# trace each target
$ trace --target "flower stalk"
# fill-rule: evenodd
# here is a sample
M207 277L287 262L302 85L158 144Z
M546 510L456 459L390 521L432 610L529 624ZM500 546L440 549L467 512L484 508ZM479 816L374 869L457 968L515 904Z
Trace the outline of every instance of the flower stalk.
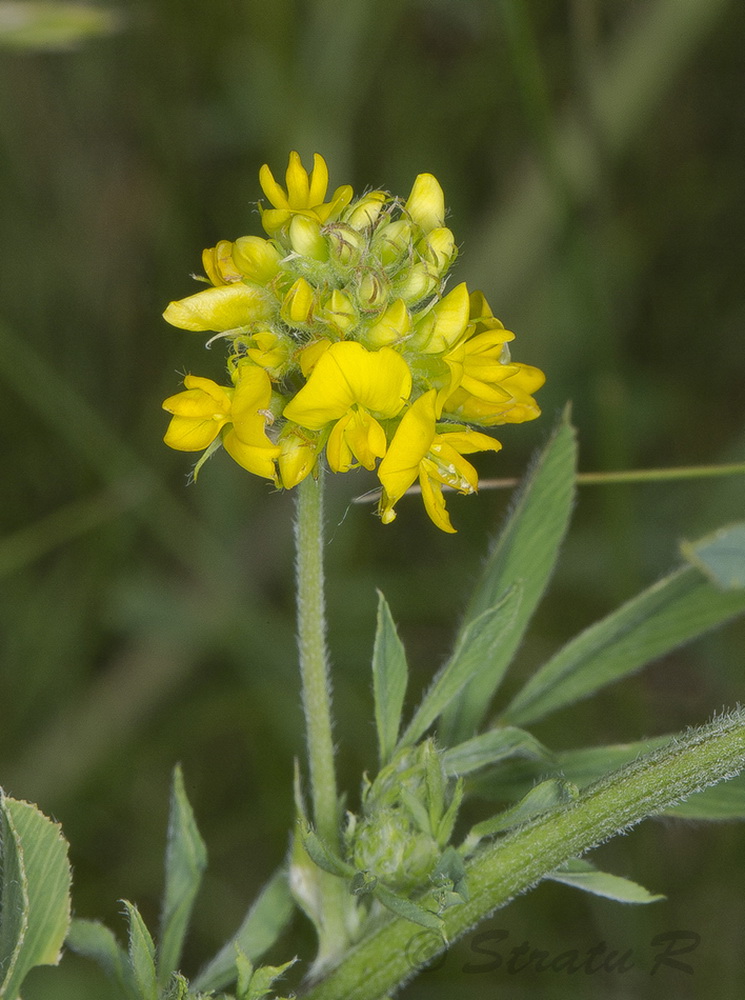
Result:
M335 774L331 709L331 692L326 639L323 563L323 474L316 478L308 477L298 486L295 523L298 641L303 703L306 726L313 818L319 834L331 844L337 844L339 836L338 800Z

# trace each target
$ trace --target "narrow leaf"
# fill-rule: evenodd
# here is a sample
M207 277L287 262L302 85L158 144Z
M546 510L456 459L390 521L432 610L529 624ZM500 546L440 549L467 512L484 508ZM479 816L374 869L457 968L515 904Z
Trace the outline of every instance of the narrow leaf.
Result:
M155 964L155 947L151 936L136 906L123 899L129 922L129 959L133 977L141 1000L158 1000L158 988Z
M302 843L309 856L316 865L327 872L338 877L345 878L352 877L355 873L355 869L342 860L312 829L308 829L302 833Z
M577 787L571 783L557 778L550 778L533 787L516 805L473 827L465 842L467 850L471 850L480 839L502 833L515 828L556 807L565 805L577 797L578 791Z
M437 674L400 742L401 746L413 744L419 739L466 685L481 672L489 670L514 625L521 600L521 586L515 585L507 591L495 605L482 613L461 630L454 652Z
M396 894L378 882L374 892L375 896L381 904L395 914L423 927L442 933L442 918L435 913L412 901Z
M638 904L646 904L665 899L664 895L653 894L637 883L629 879L600 871L588 862L580 859L572 859L547 876L547 879L569 885L590 893L620 902Z
M550 761L554 759L550 751L529 733L516 727L505 726L488 731L445 751L442 755L442 760L447 776L466 775L482 768L491 766L509 758L526 758L537 761Z
M108 976L114 980L129 997L136 997L127 953L117 941L112 931L104 925L95 921L79 919L73 919L66 941L67 948L97 963Z
M373 683L376 721L381 767L388 763L398 740L402 710L407 684L408 672L405 651L397 632L387 603L382 593L378 591L378 601L377 624L373 656Z
M648 740L629 743L577 749L558 753L554 760L509 759L497 768L476 778L469 787L472 794L495 801L514 801L525 795L537 780L551 776L561 776L575 784L581 789L618 768L634 761L641 756L670 742L672 736L664 735ZM665 810L665 815L707 821L745 820L745 775L741 775L696 793L684 802Z
M543 452L537 457L514 502L511 515L496 541L466 611L457 642L474 621L497 601L507 589L519 583L522 588L522 599L510 634L506 635L491 659L488 670L473 678L448 709L440 729L443 742L449 746L471 737L479 727L526 630L528 624L549 582L567 529L573 504L576 469L576 440L567 409Z
M711 821L745 820L745 775L740 775L730 780L711 787L695 794L685 801L665 811L665 815L687 819Z
M536 720L638 670L647 663L745 611L745 590L723 590L711 583L699 570L689 566L672 573L576 637L540 668L511 702L504 714L505 721L522 725Z
M70 887L71 879L67 843L62 836L60 827L45 816L32 804L6 797L0 792L0 999L16 1000L26 974L34 967L40 965L57 965L61 956L61 949L70 924Z
M172 972L177 970L192 910L207 862L206 848L197 828L193 813L186 795L181 767L177 766L174 770L171 794L165 869L165 887L161 917L158 956L158 982L161 987L165 986Z
M280 966L263 966L252 970L250 977L246 980L244 971L243 982L239 981L239 988L237 1000L263 1000L269 993L275 980L282 976L286 970L298 960L294 958Z
M236 979L236 948L253 961L258 960L277 940L289 921L294 909L293 901L290 893L286 871L280 868L268 882L247 914L235 935L215 956L193 981L193 988L200 991L220 990Z
M684 542L681 546L681 551L684 557L708 577L714 585L727 590L745 589L745 523L737 523L724 528L694 543Z

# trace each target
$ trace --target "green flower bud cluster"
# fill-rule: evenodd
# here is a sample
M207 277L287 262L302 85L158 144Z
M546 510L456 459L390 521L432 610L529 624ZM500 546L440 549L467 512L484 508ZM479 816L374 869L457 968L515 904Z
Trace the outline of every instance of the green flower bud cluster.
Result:
M417 746L400 751L371 784L367 782L363 788L361 815L348 814L345 841L349 862L357 869L368 873L395 891L406 892L425 887L451 837L462 796L462 782L449 782L445 774L440 755L431 739Z

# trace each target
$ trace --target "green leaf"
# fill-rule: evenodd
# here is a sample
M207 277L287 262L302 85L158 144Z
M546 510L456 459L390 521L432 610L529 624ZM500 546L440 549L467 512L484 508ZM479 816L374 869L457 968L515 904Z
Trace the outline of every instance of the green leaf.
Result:
M665 899L664 895L653 894L637 883L629 879L600 871L588 862L580 859L572 859L547 876L547 879L569 885L590 893L620 902L638 904L646 904Z
M508 521L496 541L466 611L457 642L474 621L496 602L499 596L518 583L522 589L522 599L509 635L505 636L491 658L488 669L474 678L449 707L439 731L445 746L451 746L472 736L480 726L490 703L521 641L531 617L547 586L557 560L559 549L567 530L573 502L576 471L576 440L567 409L542 454L536 460L517 496Z
M454 847L448 846L441 856L431 877L432 881L438 889L438 897L443 908L469 901L465 867L462 857Z
M67 947L73 951L97 963L107 975L115 981L127 996L136 1000L137 994L133 981L127 952L121 947L112 931L104 925L95 921L79 919L73 919L66 941Z
M408 672L405 651L397 632L387 603L382 593L378 590L378 601L377 624L373 656L373 683L376 721L381 767L388 763L398 740L402 710L407 684Z
M516 805L505 810L493 817L474 826L465 841L465 847L468 852L483 838L505 832L523 824L543 813L574 800L578 794L577 786L559 778L550 778L533 787Z
M402 917L409 921L429 929L442 933L443 922L441 917L413 901L398 895L380 883L374 888L374 895L382 905L398 916Z
M664 735L648 740L631 743L576 749L559 753L553 762L534 760L509 760L493 771L472 783L471 792L484 798L506 801L518 799L532 787L537 779L560 775L575 784L581 789L614 770L635 760L643 754L669 743L672 737ZM665 810L665 815L690 819L710 821L745 820L745 775L739 775L727 781L695 793L684 802Z
M199 889L207 862L206 848L197 828L193 813L186 795L181 767L174 768L171 796L165 868L165 887L161 917L158 954L158 981L161 988L167 983L172 972L177 970L194 902Z
M505 726L488 731L447 750L442 755L442 760L447 776L465 775L513 757L525 758L538 761L550 761L554 759L552 753L529 733L516 727Z
M158 987L155 964L155 949L153 940L136 906L123 899L128 917L129 925L129 961L140 1000L158 1000Z
M745 775L741 774L717 785L698 792L685 801L666 810L665 815L687 819L711 821L745 820Z
M37 965L57 965L61 956L61 949L70 924L70 894L71 874L68 859L68 845L62 835L60 826L47 818L32 804L6 797L0 792L0 999L16 1000L26 974Z
M708 577L714 585L726 590L745 589L745 523L738 523L723 528L711 535L707 536L695 543L685 542L681 543L681 551L684 557Z
M302 844L309 856L316 865L325 871L340 878L351 878L355 873L355 868L345 862L318 836L314 830L310 828L302 832Z
M410 745L416 742L467 684L481 672L490 670L494 658L502 647L514 625L521 600L521 586L515 585L506 592L495 605L479 615L460 631L454 652L435 677L400 742L400 746Z
M534 721L636 671L649 662L745 611L745 590L723 590L711 583L699 570L690 566L675 571L576 637L539 669L511 702L503 716L506 721L523 725Z
M236 979L236 948L254 961L258 960L277 940L289 921L294 909L294 904L290 893L286 871L280 868L268 882L248 912L235 935L200 972L193 982L193 988L204 991L222 989Z
M238 971L238 979L236 1000L263 1000L269 993L275 980L282 976L286 970L292 966L298 959L294 958L280 966L264 966L254 969L252 963L240 952L236 960Z
M0 9L0 45L26 50L56 50L73 48L89 38L110 33L118 29L121 23L120 15L114 11L81 3L37 2L33 0L4 0Z

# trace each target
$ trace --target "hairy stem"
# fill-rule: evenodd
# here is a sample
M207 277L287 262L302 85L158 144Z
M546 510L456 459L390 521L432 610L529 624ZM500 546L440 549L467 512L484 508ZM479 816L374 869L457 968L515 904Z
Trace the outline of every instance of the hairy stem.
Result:
M443 912L444 932L450 942L520 893L531 887L569 858L576 857L605 840L711 784L735 774L745 766L745 712L738 711L688 733L591 785L575 802L538 819L480 851L466 866L470 900ZM326 978L302 995L305 1000L378 1000L391 994L446 947L440 935L397 917L360 942ZM427 893L419 902L435 910L433 895Z
M336 845L339 834L338 799L336 785L331 714L331 696L328 658L326 649L323 562L323 473L315 480L309 476L297 486L297 501L295 526L298 641L303 703L305 716L314 822L320 835L330 843Z

